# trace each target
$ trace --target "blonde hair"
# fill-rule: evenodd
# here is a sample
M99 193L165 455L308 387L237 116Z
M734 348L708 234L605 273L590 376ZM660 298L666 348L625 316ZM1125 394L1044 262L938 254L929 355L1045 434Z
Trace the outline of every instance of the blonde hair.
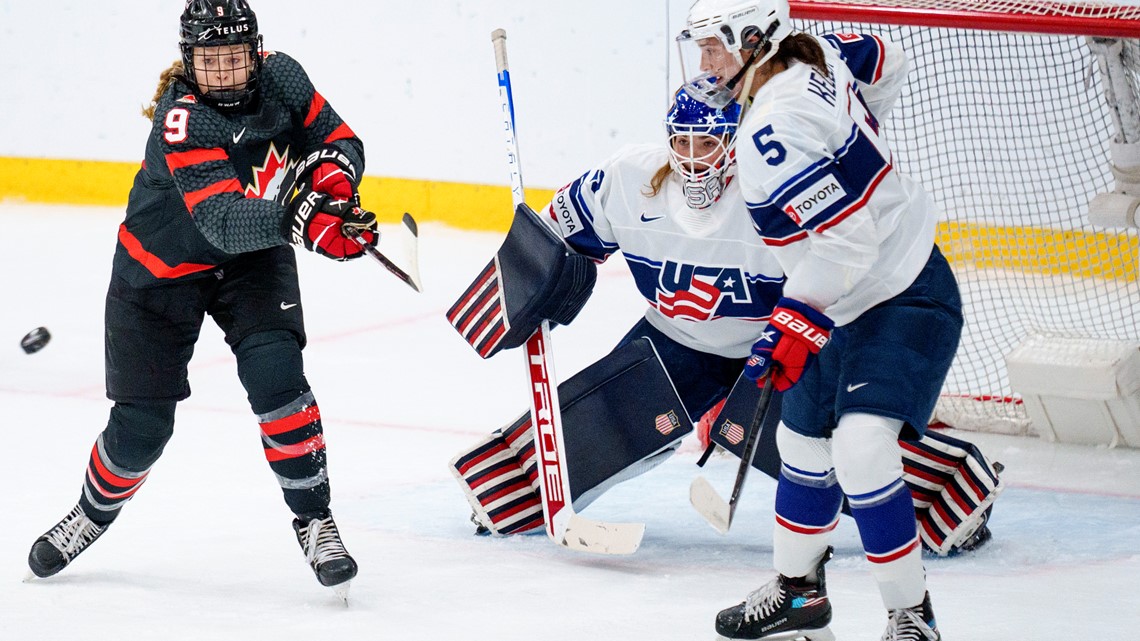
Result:
M671 165L667 162L654 173L646 190L642 192L645 196L650 198L655 197L659 194L663 187L665 182L673 172Z
M182 60L180 59L175 61L165 70L160 75L159 82L153 97L148 105L144 106L141 114L149 120L153 119L156 107L158 102L166 91L174 81L184 76L185 69Z

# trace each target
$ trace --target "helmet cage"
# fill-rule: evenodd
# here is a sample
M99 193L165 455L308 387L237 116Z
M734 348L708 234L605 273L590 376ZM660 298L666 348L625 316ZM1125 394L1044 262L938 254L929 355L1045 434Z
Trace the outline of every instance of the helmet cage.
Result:
M181 18L180 41L181 58L185 69L185 79L203 103L222 110L240 110L253 102L257 92L263 56L262 38L258 32L256 16L245 0L189 0ZM224 61L217 61L232 77L245 74L245 82L217 87L200 85L197 72L208 73L205 68L196 70L195 53L199 49L228 46L241 45L248 66L226 68Z
M735 163L735 136L741 112L739 104L733 103L724 108L713 108L690 96L683 89L678 91L673 105L665 119L670 166L683 180L683 192L691 209L704 209L715 203L723 192L728 173ZM718 142L711 151L698 155L695 150L702 149L710 137ZM678 140L683 140L682 149L688 150L687 154L677 150Z
M725 107L739 92L737 85L743 77L748 67L761 65L776 54L780 41L792 32L787 0L699 0L690 9L686 27L676 38L683 77L687 79L686 89L696 98L715 108ZM732 58L733 65L729 67L722 63L723 73L718 77L712 73L702 71L700 41L716 38ZM742 56L742 50L748 52L747 59Z

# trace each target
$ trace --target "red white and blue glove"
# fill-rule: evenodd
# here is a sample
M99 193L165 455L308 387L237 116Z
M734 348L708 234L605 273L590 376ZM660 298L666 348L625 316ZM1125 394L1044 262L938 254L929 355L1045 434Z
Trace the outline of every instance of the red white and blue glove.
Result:
M282 235L291 243L335 260L342 261L357 258L365 252L364 246L355 239L346 234L346 228L355 230L366 244L375 246L379 237L376 231L376 218L374 214L359 207L357 197L347 200L335 199L329 195L306 187L297 193L287 206L287 213L282 222Z
M771 375L774 387L781 392L791 388L801 377L811 361L828 342L834 322L823 313L795 299L782 298L773 310L768 324L760 338L752 347L752 355L745 364L744 375L761 385L766 375Z

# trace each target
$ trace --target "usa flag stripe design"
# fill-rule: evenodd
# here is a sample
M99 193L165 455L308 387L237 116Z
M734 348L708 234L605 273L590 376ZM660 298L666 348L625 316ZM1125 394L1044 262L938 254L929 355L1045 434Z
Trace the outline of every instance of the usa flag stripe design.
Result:
M476 280L449 310L447 316L450 323L476 350L483 358L493 352L509 329L509 324L504 311L502 292L497 260L492 260L484 269Z

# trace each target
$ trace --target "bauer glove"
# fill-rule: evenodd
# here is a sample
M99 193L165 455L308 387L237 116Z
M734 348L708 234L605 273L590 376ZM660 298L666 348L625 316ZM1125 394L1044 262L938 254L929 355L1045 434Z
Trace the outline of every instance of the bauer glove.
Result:
M356 231L366 244L376 245L378 238L375 214L359 207L357 198L346 200L335 199L327 194L304 187L294 196L287 208L287 213L282 222L282 234L288 242L338 261L348 260L359 257L365 250L363 245L346 234L346 228Z
M834 324L826 315L795 299L781 298L771 315L770 320L761 336L752 347L752 354L745 366L743 374L760 385L769 372L773 377L773 385L781 393L792 387L800 378L807 367L828 341Z
M311 185L313 190L326 194L337 200L351 200L356 194L353 184L350 180L347 172L340 165L330 162L325 162L315 167L307 180Z

